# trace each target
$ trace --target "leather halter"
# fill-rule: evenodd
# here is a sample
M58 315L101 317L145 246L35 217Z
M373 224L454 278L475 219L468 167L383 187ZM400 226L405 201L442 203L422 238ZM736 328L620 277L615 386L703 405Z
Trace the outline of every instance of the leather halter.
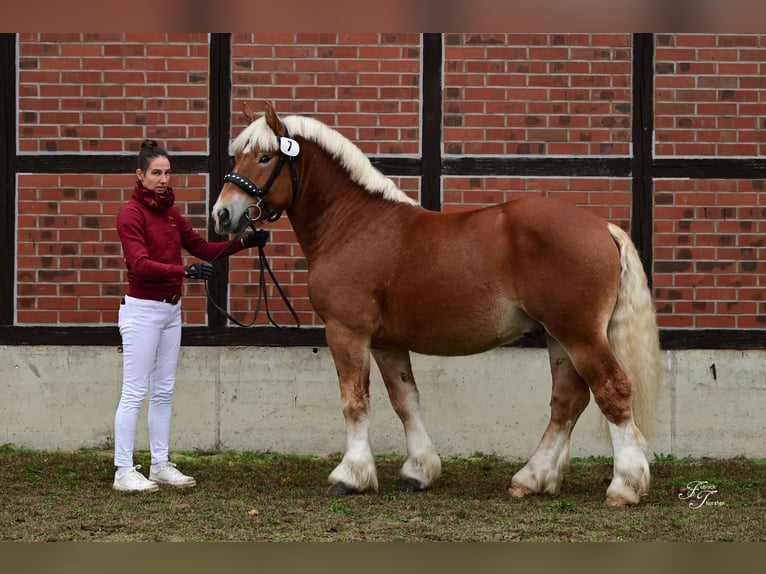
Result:
M243 175L235 172L230 172L223 177L224 182L230 182L236 185L246 193L257 200L255 206L261 209L267 214L266 222L275 222L281 217L282 212L275 212L267 200L266 196L272 185L280 173L286 159L290 166L292 185L292 192L291 206L297 196L298 188L297 171L293 160L297 155L289 155L283 151L282 145L278 145L279 149L279 158L277 164L263 188L259 188L256 184ZM278 144L281 144L283 138L290 138L289 133L285 129L285 136L277 136Z

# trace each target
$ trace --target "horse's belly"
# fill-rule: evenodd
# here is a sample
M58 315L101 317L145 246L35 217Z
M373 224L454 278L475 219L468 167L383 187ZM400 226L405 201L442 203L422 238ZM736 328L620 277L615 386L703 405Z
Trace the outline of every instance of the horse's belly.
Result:
M522 334L520 332L518 335L507 338L503 338L464 340L449 341L445 340L431 341L427 340L415 341L407 346L408 350L417 353L425 355L442 356L457 356L477 354L485 352L519 338Z
M408 319L392 321L383 325L372 339L373 346L382 346L404 348L420 354L448 356L477 354L492 349L522 337L526 333L539 331L539 324L517 306L507 306L494 312L471 313L459 312L446 314L415 312Z

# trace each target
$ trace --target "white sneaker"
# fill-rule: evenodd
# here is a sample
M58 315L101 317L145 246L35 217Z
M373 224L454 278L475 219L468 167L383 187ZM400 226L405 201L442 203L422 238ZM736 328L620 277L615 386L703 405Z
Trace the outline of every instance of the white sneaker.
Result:
M118 476L116 471L114 481L112 487L113 490L124 492L154 492L160 489L156 483L149 480L137 471L141 468L141 465L136 465L131 469Z
M149 480L155 483L165 484L179 488L188 488L196 486L196 482L193 477L185 475L176 468L176 464L171 462L167 462L156 472L151 469L149 476Z

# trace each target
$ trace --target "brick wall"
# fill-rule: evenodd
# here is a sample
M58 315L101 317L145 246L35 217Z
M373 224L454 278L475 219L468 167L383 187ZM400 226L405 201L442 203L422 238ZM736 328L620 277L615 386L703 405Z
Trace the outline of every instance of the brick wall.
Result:
M443 38L443 155L630 156L632 39L630 34L445 34ZM159 139L175 156L208 152L209 39L207 34L18 34L18 152L23 153L134 154L144 136ZM246 102L258 113L261 100L272 100L281 114L309 114L344 133L370 155L420 156L422 37L418 34L246 34L232 33L232 138L243 129L242 103ZM764 232L766 201L762 181L665 179L655 181L654 283L661 327L766 327ZM21 325L115 324L117 301L127 282L114 220L133 183L134 175L74 174L18 174L16 322ZM766 48L764 35L657 35L656 39L655 114L655 154L659 156L763 156ZM631 178L519 177L443 177L442 210L449 211L484 205L531 193L555 196L577 203L628 229L631 216ZM276 275L306 325L319 325L307 298L305 261L286 217L274 224L267 252ZM230 258L230 308L238 319L249 322L257 293L258 262L250 253ZM204 174L173 175L181 212L204 234L209 197L219 186ZM199 283L185 282L184 322L195 325L206 324L204 291ZM272 287L269 301L278 323L292 323ZM419 177L396 177L396 182L415 198L419 197Z
M449 154L617 154L628 155L630 150L631 70L631 34L447 34L445 39L444 108L444 151Z
M169 150L186 153L207 151L208 35L184 33L129 34L75 33L67 34L32 33L18 35L19 73L19 152L136 152L136 142L150 135L162 140Z
M763 180L679 180L655 181L655 296L662 326L693 328L766 328L766 248L766 197ZM764 156L766 150L766 35L726 35L677 34L656 36L655 121L655 155L660 156Z
M766 156L766 35L723 35L677 34L673 35L658 35L656 45L656 155L705 156Z
M655 184L655 271L654 275L655 297L662 325L670 327L701 328L766 328L766 262L764 244L766 233L766 197L763 180L680 180L657 180Z

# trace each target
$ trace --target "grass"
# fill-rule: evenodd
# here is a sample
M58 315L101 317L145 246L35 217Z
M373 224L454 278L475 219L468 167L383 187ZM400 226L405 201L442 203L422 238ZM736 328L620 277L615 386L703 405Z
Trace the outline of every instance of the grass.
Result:
M394 454L376 457L381 492L337 498L326 495L326 478L341 456L299 456L245 452L178 452L171 457L183 471L196 477L199 486L184 491L165 487L155 494L141 495L117 493L110 489L114 470L110 451L49 452L31 451L0 446L0 541L9 541L409 541L646 541L766 541L766 465L763 460L735 459L679 459L659 454L652 463L653 484L650 493L638 506L614 509L603 504L605 491L611 477L612 462L609 458L575 459L567 468L561 494L515 499L506 493L512 476L524 463L478 453L469 457L443 457L443 478L428 492L406 493L395 489L403 458ZM706 500L686 498L692 481L704 481L716 490ZM140 452L136 458L148 469L148 453Z

